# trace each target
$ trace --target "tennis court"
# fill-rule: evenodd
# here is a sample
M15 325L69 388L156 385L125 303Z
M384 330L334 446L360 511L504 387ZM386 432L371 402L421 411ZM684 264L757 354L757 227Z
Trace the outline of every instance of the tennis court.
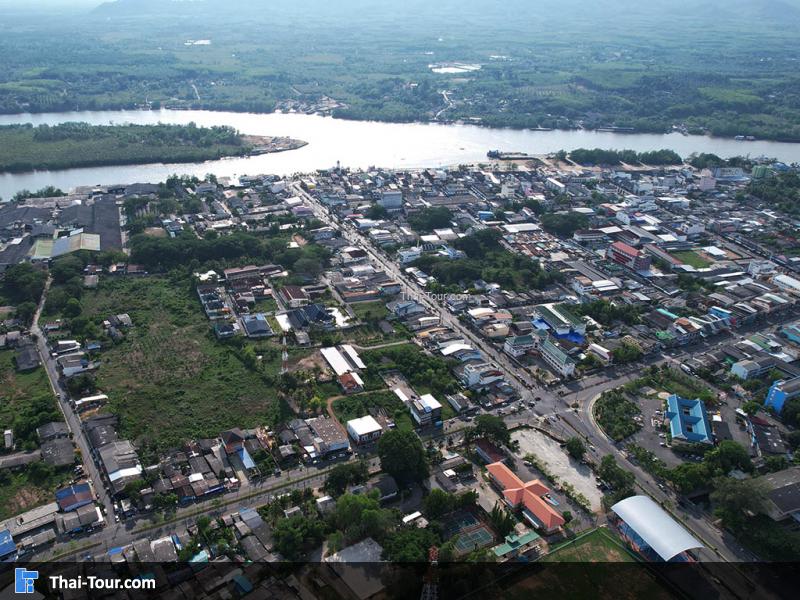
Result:
M481 525L480 527L459 533L455 545L456 551L460 554L464 554L472 551L476 549L482 548L492 543L495 538L485 525Z
M475 515L466 511L458 511L447 519L444 529L445 539L447 539L461 533L462 531L479 525L479 521Z

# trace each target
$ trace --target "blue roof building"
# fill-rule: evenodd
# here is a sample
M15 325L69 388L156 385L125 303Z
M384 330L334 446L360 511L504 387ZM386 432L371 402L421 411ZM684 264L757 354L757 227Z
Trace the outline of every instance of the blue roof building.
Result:
M668 399L668 408L665 416L669 420L672 439L680 440L693 443L713 443L710 425L705 407L702 401L698 399L691 400L680 397L676 394L671 394Z
M765 399L765 405L774 409L780 415L786 402L796 397L800 396L800 376L785 380L779 380L773 383Z
M0 531L0 562L14 561L17 557L17 547L8 528L4 530Z

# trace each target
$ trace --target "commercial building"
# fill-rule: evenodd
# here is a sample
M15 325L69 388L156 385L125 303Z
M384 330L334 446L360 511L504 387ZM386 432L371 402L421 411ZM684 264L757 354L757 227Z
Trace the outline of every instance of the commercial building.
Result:
M773 383L765 399L765 405L772 408L778 413L782 412L784 406L787 401L800 396L800 376L787 380L780 380Z
M414 420L419 427L436 426L441 426L441 415L442 405L430 394L426 394L418 398L412 399L409 404L411 415Z
M616 525L620 532L636 551L652 561L681 562L691 558L686 553L692 549L705 547L648 496L632 496L615 504L611 508L618 518Z
M623 265L634 271L643 271L649 269L651 260L650 257L633 247L622 242L615 242L608 247L607 256L610 260Z
M557 373L563 377L569 377L574 374L576 366L575 362L558 346L552 341L546 331L537 331L537 348L545 362Z
M554 507L549 499L550 489L539 480L535 480L525 483L502 462L497 462L487 465L487 470L491 481L502 493L504 500L510 507L521 510L524 517L534 527L546 533L551 533L560 529L565 524L565 519Z
M353 419L347 422L346 427L349 435L356 445L369 444L379 439L382 433L382 427L372 416L368 415L357 419Z
M671 394L667 402L668 406L665 416L669 423L672 439L695 443L713 443L712 433L704 403L698 399L691 400L680 397L676 394Z

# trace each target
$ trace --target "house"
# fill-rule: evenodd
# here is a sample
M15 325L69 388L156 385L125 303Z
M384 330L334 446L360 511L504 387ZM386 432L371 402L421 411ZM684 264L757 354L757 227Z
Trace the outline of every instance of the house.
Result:
M133 444L127 440L119 440L104 445L97 450L99 460L111 485L114 495L122 492L128 483L140 479L143 471Z
M530 553L537 553L541 551L541 537L531 530L521 534L513 533L505 537L504 542L500 544L492 549L496 557L502 561L506 561L516 559Z
M73 485L60 489L55 492L55 496L59 509L63 512L67 512L75 510L83 506L94 503L94 497L89 483L82 483Z
M665 418L669 421L670 431L673 440L679 440L691 443L702 443L709 444L713 443L712 433L705 407L702 401L698 399L691 400L680 397L676 393L668 397Z
M260 313L249 315L242 316L242 326L247 337L256 338L268 337L274 334L274 333L267 320L265 315Z
M62 422L50 422L42 425L36 429L37 436L40 442L44 442L56 439L69 437L70 432L66 423Z
M460 379L465 386L474 389L479 389L487 387L496 382L502 381L504 377L502 372L492 364L482 362L480 363L468 363L464 365L463 369L460 369Z
M286 307L293 308L299 308L308 305L310 301L308 294L299 286L286 285L277 292Z
M418 398L413 398L409 404L411 415L418 427L441 426L441 415L442 405L430 394L426 394Z
M364 382L363 381L358 373L353 372L351 373L345 373L338 377L337 381L345 394L351 394L363 391Z
M385 474L381 474L376 481L369 482L367 487L369 491L378 490L379 494L379 500L382 502L389 502L397 498L399 491L399 487L395 479L391 475Z
M346 427L349 435L356 445L370 444L379 439L382 433L382 427L372 416L368 415L357 419L353 419L347 422Z
M506 504L513 509L519 509L526 520L534 527L548 534L558 531L565 523L564 517L557 511L549 500L550 489L539 480L535 480L525 483L502 462L496 462L486 466L491 483L500 491Z
M233 454L239 451L243 448L245 437L243 431L237 427L222 433L221 438L226 454Z
M385 590L385 585L382 579L382 558L383 548L371 538L367 538L356 544L347 547L323 559L323 560L350 590L357 600L366 600L378 595Z
M766 492L766 502L767 514L775 521L794 519L794 521L800 520L800 467L795 466L758 478Z

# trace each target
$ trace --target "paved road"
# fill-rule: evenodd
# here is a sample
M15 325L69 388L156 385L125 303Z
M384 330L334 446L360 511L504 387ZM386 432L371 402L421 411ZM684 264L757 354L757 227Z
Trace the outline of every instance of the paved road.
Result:
M105 489L100 472L92 458L91 447L83 429L80 420L69 402L67 391L62 385L55 361L52 357L47 346L46 339L38 324L52 281L49 276L30 330L37 340L37 347L53 391L58 400L59 406L75 442L81 452L85 472L92 481L98 500L103 507L108 519L112 521L114 513L112 500Z

